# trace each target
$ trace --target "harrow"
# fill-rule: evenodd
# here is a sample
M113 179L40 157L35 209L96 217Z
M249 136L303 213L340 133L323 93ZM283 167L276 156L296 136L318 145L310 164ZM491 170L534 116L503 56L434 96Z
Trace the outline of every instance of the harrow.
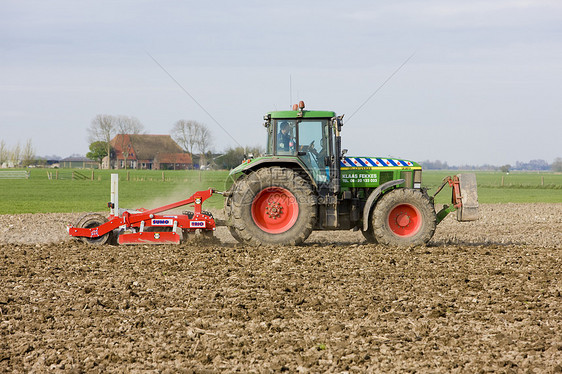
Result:
M141 209L137 210L123 209L118 208L117 174L112 174L111 200L108 204L110 215L106 218L99 214L90 213L80 218L76 224L67 226L67 231L69 235L80 239L89 244L100 245L108 242L122 244L179 244L199 231L203 236L212 237L217 225L211 213L202 210L202 203L218 191L211 189L197 192L187 199L149 210ZM194 205L194 211L185 211L180 214L159 214L164 212L190 204Z

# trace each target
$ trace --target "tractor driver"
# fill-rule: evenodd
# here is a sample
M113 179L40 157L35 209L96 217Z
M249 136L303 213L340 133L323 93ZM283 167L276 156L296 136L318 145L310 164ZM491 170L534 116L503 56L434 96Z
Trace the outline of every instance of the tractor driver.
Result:
M294 149L294 142L291 129L289 124L286 120L280 123L280 130L277 139L278 147L278 151L290 151Z

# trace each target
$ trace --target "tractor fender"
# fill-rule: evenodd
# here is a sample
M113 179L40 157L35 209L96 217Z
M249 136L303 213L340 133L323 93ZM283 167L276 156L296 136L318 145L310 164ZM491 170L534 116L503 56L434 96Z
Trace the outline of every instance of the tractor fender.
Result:
M390 188L401 184L406 181L403 179L399 179L386 182L377 187L369 196L365 204L363 211L363 232L368 230L369 217L369 213L373 205L378 198L382 193L384 191Z
M276 166L285 167L302 170L305 173L315 189L318 187L316 182L311 174L307 169L305 165L299 160L295 158L277 157L273 156L256 160L236 169L236 172L241 172L245 173L252 172L264 167Z

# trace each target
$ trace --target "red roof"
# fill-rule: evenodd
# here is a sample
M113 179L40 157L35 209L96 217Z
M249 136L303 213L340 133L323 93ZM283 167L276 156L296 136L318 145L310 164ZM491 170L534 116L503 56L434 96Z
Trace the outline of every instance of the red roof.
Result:
M158 153L155 160L156 161L161 164L191 164L192 162L190 155L187 153Z
M125 134L118 134L110 142L115 152L117 159L124 160L123 150L129 152L127 160L154 160L158 158L158 163L182 163L191 164L192 160L190 155L184 152L182 148L172 139L170 135ZM172 157L166 155L177 155ZM169 161L161 161L163 160L171 160Z

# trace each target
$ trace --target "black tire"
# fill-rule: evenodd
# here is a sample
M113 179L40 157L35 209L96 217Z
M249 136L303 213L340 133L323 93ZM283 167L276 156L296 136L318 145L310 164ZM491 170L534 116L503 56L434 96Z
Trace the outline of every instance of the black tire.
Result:
M99 214L93 213L88 213L79 218L77 222L74 226L78 228L92 228L100 226L108 221L106 218ZM112 235L112 231L111 231L101 236L96 238L83 237L79 237L79 239L88 244L95 245L102 245L107 243L111 239Z
M372 223L374 210L372 207L368 217L368 226L366 231L361 230L362 235L363 235L367 242L372 244L376 244L378 243L375 237L375 235Z
M434 234L436 226L436 214L433 205L428 196L419 190L398 188L383 195L377 203L373 211L371 224L374 229L374 236L377 241L382 244L404 247L409 246L425 245L430 241Z
M377 240L376 240L373 228L371 223L369 223L367 231L365 231L361 230L361 232L368 243L377 244Z
M224 212L227 219L227 226L230 233L235 240L239 243L244 243L244 241L238 235L237 231L234 229L233 224L233 217L234 217L232 205L232 196L228 196L225 200ZM244 176L240 177L244 179ZM231 188L234 189L234 187ZM240 179L239 182L241 181Z
M232 236L237 242L242 243L244 242L238 235L237 231L231 226L229 226L229 231Z
M231 219L233 216L232 201L232 197L230 196L225 199L225 206L224 211L228 221L227 226L231 235L237 242L241 243L245 242L238 236L237 232L231 224L232 222L228 220L229 216Z
M312 231L316 220L316 202L315 195L310 182L305 179L293 170L281 167L271 167L260 169L237 181L233 187L232 192L229 215L230 229L235 239L245 243L273 245L297 245L303 243L308 237Z

